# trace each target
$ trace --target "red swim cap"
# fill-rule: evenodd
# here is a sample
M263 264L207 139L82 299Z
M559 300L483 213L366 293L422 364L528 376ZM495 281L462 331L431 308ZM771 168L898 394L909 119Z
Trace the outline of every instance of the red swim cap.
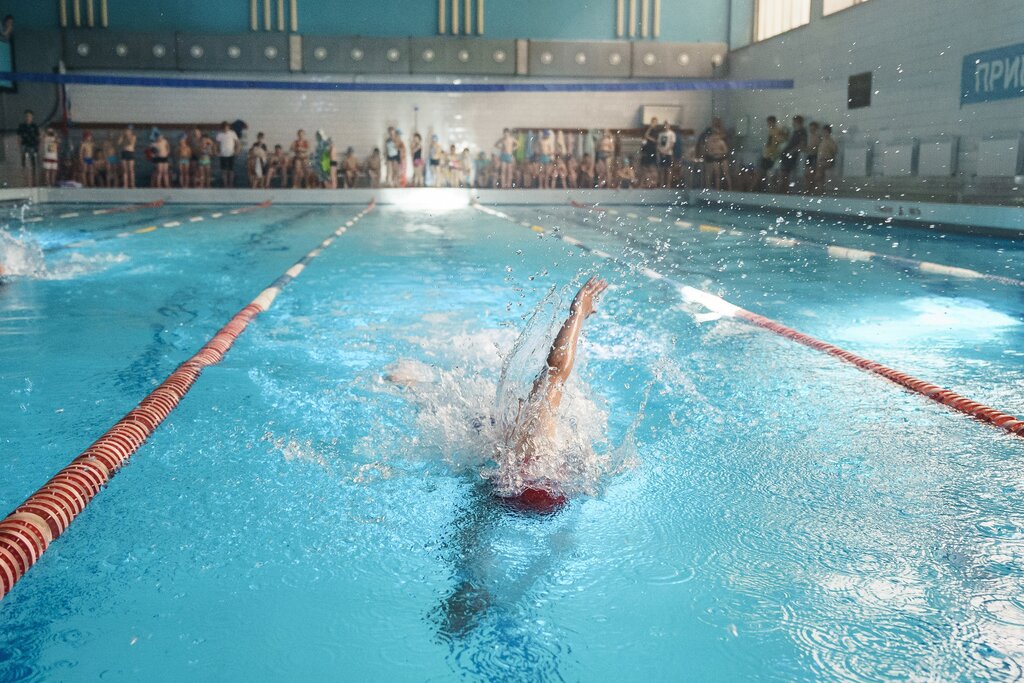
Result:
M544 489L534 488L527 488L515 497L502 497L501 502L516 511L542 514L552 514L560 509L568 501L564 495L553 493Z

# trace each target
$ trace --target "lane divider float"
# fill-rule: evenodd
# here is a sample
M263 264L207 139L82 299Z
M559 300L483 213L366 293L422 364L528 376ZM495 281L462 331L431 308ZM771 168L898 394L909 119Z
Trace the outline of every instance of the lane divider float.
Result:
M156 201L140 204L133 204L92 210L91 215L101 215L132 212L143 210L149 208L158 208L163 206L167 200L161 199ZM35 216L23 219L22 223L30 223L41 222L45 220L61 220L79 217L83 213L80 211L73 211L60 214L56 216Z
M147 208L157 208L162 207L167 200L161 199L144 204L136 204L110 208L94 210L92 215L101 215L117 213L122 213L138 211Z
M283 287L300 274L309 263L348 229L341 225L235 315L195 354L183 363L117 423L0 522L0 600L5 596L116 473L178 405L206 367L218 363L253 319L269 308ZM374 200L354 217L353 223L372 211L375 205Z
M871 251L844 247L838 245L791 237L766 236L747 231L707 224L698 224L698 231L717 234L726 233L731 235L756 238L772 246L785 248L804 247L826 252L829 257L853 261L881 261L896 264L902 267L919 270L920 272L964 279L981 279L1005 285L1024 287L1024 280L1002 276L964 268ZM604 209L573 201L569 203L575 208L603 213ZM694 228L694 223L678 220L673 223L681 228ZM652 216L647 219L653 223L657 217Z
M828 354L863 370L891 381L911 391L966 415L1020 437L1024 437L1024 422L1017 417L969 399L950 390L924 381L798 331L783 324L735 305L709 292L697 289L647 267L636 268L626 261L590 247L580 241L559 232L550 234L566 243L640 273L653 281L659 281L672 285L686 302L699 304L717 317L730 317L740 319L812 349ZM475 208L483 212L516 223L510 215L474 203Z
M168 229L174 228L182 226L183 221L177 220L172 220L159 225L155 224L132 230L119 233L115 237L122 238L128 237L134 234L146 234L161 228ZM269 200L249 207L243 207L242 213L269 207L272 203ZM69 244L68 247L76 247L94 243L98 241L102 241L103 237ZM195 215L188 218L188 223L195 223L204 221L207 216L199 215ZM209 218L222 217L223 213L209 214Z

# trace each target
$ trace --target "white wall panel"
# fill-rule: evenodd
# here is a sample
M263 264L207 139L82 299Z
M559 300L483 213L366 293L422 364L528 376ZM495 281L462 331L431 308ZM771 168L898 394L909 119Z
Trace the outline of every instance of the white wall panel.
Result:
M1019 0L986 0L982 3L953 0L873 0L853 9L813 19L807 27L732 52L729 59L730 77L739 79L793 78L796 86L790 91L732 92L715 96L716 111L729 121L746 115L752 120L751 135L738 146L743 160L754 161L765 137L764 117L772 113L785 120L797 112L812 120L833 124L841 146L944 135L959 136L957 171L966 177L979 174L978 142L990 134L1024 129L1024 106L1021 99L960 106L960 79L963 56L973 52L1021 42L1024 23L1024 3ZM873 72L872 105L862 109L846 109L847 77L867 71Z
M86 128L89 122L180 123L184 125L242 119L248 123L250 140L258 130L266 133L269 142L289 145L300 127L309 134L321 127L342 146L353 145L361 156L382 143L386 126L395 125L402 129L407 141L416 121L425 141L436 132L444 144L467 145L489 151L504 127L569 127L594 128L638 126L641 103L655 96L660 103L682 106L684 127L701 128L710 117L711 99L707 92L513 93L445 93L278 91L268 90L167 89L103 86L68 86L77 123Z

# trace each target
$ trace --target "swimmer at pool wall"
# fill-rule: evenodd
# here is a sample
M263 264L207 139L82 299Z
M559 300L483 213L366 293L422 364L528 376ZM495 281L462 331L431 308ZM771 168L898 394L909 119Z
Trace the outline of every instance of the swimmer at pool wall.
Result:
M523 456L523 466L527 465L536 457L543 443L550 443L557 424L557 410L560 405L565 385L571 375L575 361L577 345L584 322L596 309L597 302L608 286L608 282L593 276L581 288L573 299L568 316L562 325L550 349L543 368L533 384L527 401L520 405L520 415L516 423L523 424L523 411L528 410L532 413L525 422L527 426L518 438L515 447ZM565 497L561 494L530 486L513 498L505 499L511 505L522 510L541 512L553 512L565 503Z

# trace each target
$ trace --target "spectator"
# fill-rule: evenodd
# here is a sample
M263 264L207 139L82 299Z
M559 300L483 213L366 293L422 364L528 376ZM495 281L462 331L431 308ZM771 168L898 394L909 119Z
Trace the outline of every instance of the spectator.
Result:
M538 143L539 167L540 189L544 189L553 188L553 176L554 170L553 165L555 153L555 143L554 136L551 130L547 129L543 131Z
M154 186L157 187L170 188L170 163L171 147L169 142L162 132L158 132L157 137L153 144L155 171Z
M135 173L135 155L137 140L133 125L128 124L121 134L118 140L118 146L120 150L121 162L123 178L123 187L126 189L132 189L136 187Z
M508 128L504 128L502 137L494 146L499 149L500 158L500 186L504 189L512 187L512 179L513 169L515 162L515 153L518 148L518 140L513 136Z
M832 125L825 125L822 130L822 137L817 149L817 166L815 175L816 191L822 194L824 193L829 179L829 174L834 170L838 152L838 147L836 142L832 136Z
M221 130L216 137L219 158L222 183L223 187L228 188L234 187L234 170L235 158L239 150L240 142L239 136L227 121L222 121Z
M806 144L804 150L804 185L806 193L813 193L815 185L815 175L817 167L817 150L821 140L820 127L819 123L815 121L809 124L809 130Z
M610 176L610 168L611 160L614 154L615 145L615 141L610 131L605 130L600 140L598 140L595 150L595 173L597 177L597 183L598 187L611 187Z
M26 185L30 187L37 185L38 165L38 153L40 141L40 133L38 125L34 123L34 111L25 109L24 120L18 127L17 134L19 142L22 165L24 171Z
M719 119L714 123L710 135L706 138L704 155L706 176L709 187L717 191L721 191L723 177L725 181L725 189L730 192L732 188L728 159L729 148L725 138L725 132Z
M176 151L178 159L178 184L180 188L186 188L190 186L191 168L193 157L188 135L182 134L179 139Z
M794 127L788 142L781 151L780 162L780 179L782 191L788 194L792 189L795 183L791 183L791 176L798 164L801 152L806 148L808 137L802 116L797 115L792 118Z
M82 166L82 185L85 187L92 187L95 183L95 161L96 151L92 133L89 131L85 131L79 149L79 160Z
M269 155L268 161L267 176L264 183L264 187L270 187L275 175L280 174L280 187L284 188L288 186L288 171L291 164L287 154L281 144L274 145L273 153Z
M412 187L425 187L425 161L423 155L423 150L422 137L418 132L414 132L410 145L410 149L412 153L412 162L413 168Z
M373 151L366 160L365 165L369 179L370 187L375 189L380 187L381 167L381 156L379 148L374 148Z
M401 152L399 147L400 139L400 134L394 126L387 129L387 136L385 142L386 168L388 186L394 187L398 187L399 171L402 160Z
M264 134L261 132L257 134L257 139L250 148L248 154L248 163L250 186L254 188L268 187L268 158L269 156L267 147L263 140Z
M116 187L118 183L118 170L119 158L115 142L109 133L103 143L103 153L106 159L106 179L106 185L109 189Z
M258 132L255 141L248 151L246 166L249 183L251 188L266 187L266 177L268 170L269 151L265 141L265 136L263 132Z
M349 188L353 188L357 186L360 167L359 161L352 147L347 147L346 154L343 162L344 172L344 178L345 186Z
M777 125L777 118L773 115L767 117L768 137L765 145L762 151L758 189L763 192L769 189L769 174L779 157L781 145L785 142L788 135L787 131Z
M291 145L291 152L293 156L293 182L292 187L296 189L300 188L304 183L308 183L308 176L310 149L309 141L305 137L303 129L298 129L296 138Z
M45 177L44 185L48 187L54 187L57 183L60 142L53 127L47 127L42 140L43 162L43 166Z
M643 187L653 187L657 184L658 166L657 150L658 122L657 117L652 117L649 127L645 130L640 151L640 182Z
M666 188L671 186L671 172L676 139L676 134L671 128L669 122L666 121L657 135L657 143L656 148L658 157L659 181L660 187Z

